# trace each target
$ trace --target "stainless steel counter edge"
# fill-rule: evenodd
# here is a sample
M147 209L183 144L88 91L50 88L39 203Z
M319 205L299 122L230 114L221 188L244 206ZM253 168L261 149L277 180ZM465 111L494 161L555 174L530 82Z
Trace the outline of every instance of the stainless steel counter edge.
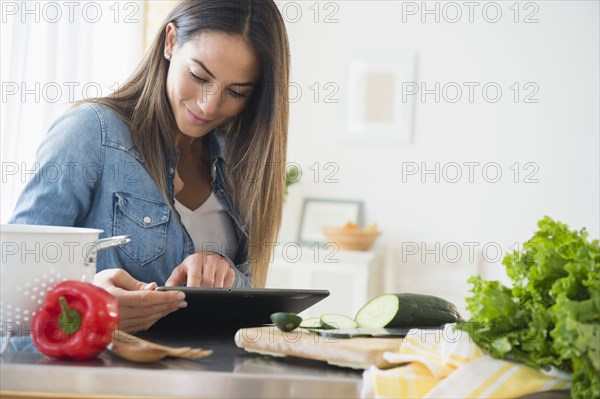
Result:
M359 397L361 381L349 378L277 375L179 370L144 370L119 367L110 368L90 367L23 365L1 365L0 370L0 391L7 392L11 391L74 394L88 394L126 396L173 397L184 398L188 397L201 398L205 397L216 398L292 398L296 397L309 398L348 398Z

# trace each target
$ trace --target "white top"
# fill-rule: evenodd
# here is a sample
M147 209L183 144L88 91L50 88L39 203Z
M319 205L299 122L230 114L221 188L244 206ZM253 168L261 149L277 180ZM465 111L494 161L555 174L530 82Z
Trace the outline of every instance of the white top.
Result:
M183 224L190 235L195 247L196 252L203 251L215 251L227 256L229 259L233 260L237 251L237 238L233 221L226 211L224 207L215 196L213 191L209 197L199 208L192 211L175 199L175 208L180 215Z

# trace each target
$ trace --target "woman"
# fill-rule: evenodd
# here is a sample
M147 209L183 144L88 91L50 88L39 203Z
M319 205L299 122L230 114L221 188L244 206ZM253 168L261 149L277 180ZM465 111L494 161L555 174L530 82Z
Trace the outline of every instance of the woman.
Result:
M118 297L121 310L121 328L130 331L145 330L162 317L186 305L182 291L160 292L152 290L158 285L220 287L264 287L271 252L280 226L285 183L285 160L288 114L289 52L285 25L273 1L254 0L250 1L184 0L172 11L140 65L121 88L109 96L80 102L52 125L37 153L38 171L51 164L67 171L57 182L37 176L28 181L10 223L57 225L100 228L105 236L126 234L132 236L132 243L99 254L97 275L94 282Z

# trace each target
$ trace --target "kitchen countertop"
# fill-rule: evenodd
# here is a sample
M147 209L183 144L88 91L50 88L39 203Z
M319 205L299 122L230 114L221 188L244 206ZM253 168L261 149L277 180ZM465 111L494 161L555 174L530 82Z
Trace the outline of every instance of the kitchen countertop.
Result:
M248 353L234 344L234 329L224 329L213 333L193 332L184 333L167 330L151 331L138 336L166 345L199 347L215 350L211 357L195 360L169 358L150 364L135 363L120 358L106 351L96 359L84 362L78 361L51 360L36 352L6 352L0 359L0 391L3 397L89 397L93 395L117 397L155 397L272 398L305 397L350 398L359 396L363 371L331 366L317 361L293 358L276 358Z
M214 398L348 398L359 397L362 380L362 370L337 367L313 360L294 358L278 358L248 353L236 346L234 341L235 329L225 329L217 331L183 332L174 330L155 330L136 335L154 342L174 346L191 346L214 350L213 354L207 358L195 360L167 358L155 363L135 363L120 358L106 351L96 359L89 361L52 360L35 351L5 352L0 358L0 397L7 399L14 398L97 398L101 397L122 398L203 398L207 397ZM569 399L569 391L555 391L528 395L520 399Z

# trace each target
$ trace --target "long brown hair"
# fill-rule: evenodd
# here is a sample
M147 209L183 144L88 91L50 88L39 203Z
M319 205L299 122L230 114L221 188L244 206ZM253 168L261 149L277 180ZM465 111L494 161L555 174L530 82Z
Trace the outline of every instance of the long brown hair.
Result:
M176 44L182 45L204 31L217 31L242 37L254 48L260 58L262 67L261 80L244 109L233 121L222 127L227 143L226 178L228 188L234 202L239 205L242 216L247 223L250 238L248 259L254 287L264 287L272 251L280 228L285 188L285 171L288 119L289 47L284 22L274 2L262 0L183 0L171 11L138 67L120 88L108 96L87 100L105 105L116 111L129 125L135 145L143 158L148 172L167 199L165 157L174 153L177 127L166 93L166 81L169 64L164 55L167 23L173 22L176 27Z

